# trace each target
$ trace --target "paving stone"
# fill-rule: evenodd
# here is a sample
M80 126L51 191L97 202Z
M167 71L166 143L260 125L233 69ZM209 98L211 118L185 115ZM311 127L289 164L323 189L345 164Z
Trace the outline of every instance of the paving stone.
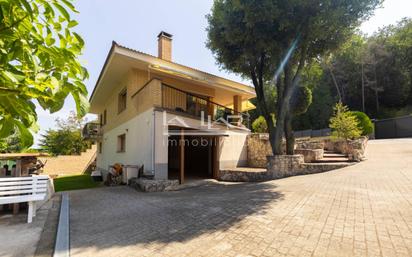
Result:
M412 139L370 141L367 150L367 160L356 165L330 172L289 178L260 183L215 183L173 192L153 193L142 193L126 187L117 187L75 191L70 194L71 204L71 256L250 256L412 256Z

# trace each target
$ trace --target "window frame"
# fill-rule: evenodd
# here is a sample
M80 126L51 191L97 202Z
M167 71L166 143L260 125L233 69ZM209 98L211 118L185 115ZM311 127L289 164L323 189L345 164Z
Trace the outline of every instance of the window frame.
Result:
M125 134L118 135L117 138L117 153L122 153L126 152L126 134L124 133Z

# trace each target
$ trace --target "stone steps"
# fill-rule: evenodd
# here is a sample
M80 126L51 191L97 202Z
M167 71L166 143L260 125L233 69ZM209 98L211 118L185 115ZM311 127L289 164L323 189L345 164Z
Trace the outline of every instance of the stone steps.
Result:
M343 163L350 162L348 158L325 158L311 162L314 163Z
M346 155L341 154L327 151L329 152L325 152L323 158L312 163L330 163L332 164L337 163L335 164L342 163L348 163L349 161L349 160Z
M328 158L337 157L345 157L346 159L346 155L338 153L330 152L326 152L325 150L324 155L324 157L330 157Z

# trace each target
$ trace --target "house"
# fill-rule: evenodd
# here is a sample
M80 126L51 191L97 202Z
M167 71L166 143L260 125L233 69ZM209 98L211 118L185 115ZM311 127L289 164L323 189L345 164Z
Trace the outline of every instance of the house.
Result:
M179 179L182 184L185 178L213 178L219 169L247 165L246 137L251 131L247 128L248 116L247 111L255 107L247 100L255 97L255 88L172 62L172 35L162 31L158 36L158 57L127 48L114 42L111 48L90 99L90 112L99 115L99 124L86 124L86 137L93 137L97 143L97 168L102 171L107 171L109 166L118 163L126 165L144 165L145 172L154 174L156 180Z

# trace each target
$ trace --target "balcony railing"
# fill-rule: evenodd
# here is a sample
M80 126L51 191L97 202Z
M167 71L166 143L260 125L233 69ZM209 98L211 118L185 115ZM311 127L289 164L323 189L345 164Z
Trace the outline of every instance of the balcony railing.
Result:
M161 104L164 109L185 114L199 118L207 119L209 114L213 121L217 121L223 123L228 123L235 126L244 126L248 128L250 127L250 118L248 113L237 112L234 110L211 101L206 97L187 92L166 84L162 84L161 92L162 90Z
M92 122L85 124L82 131L82 135L84 139L93 140L97 140L101 138L102 136L101 126L99 123L93 122Z

